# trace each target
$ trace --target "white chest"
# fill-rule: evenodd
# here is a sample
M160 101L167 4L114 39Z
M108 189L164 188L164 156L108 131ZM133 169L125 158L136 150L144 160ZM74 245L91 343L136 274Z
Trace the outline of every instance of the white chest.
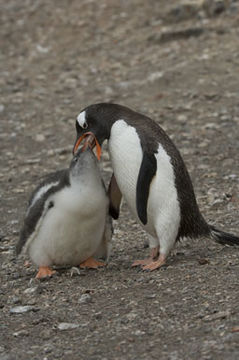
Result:
M137 183L140 167L142 162L143 154L139 137L134 127L130 126L123 120L119 120L114 123L111 130L111 134L109 142L109 150L112 162L112 165L118 185L126 201L137 221L141 223L138 217L136 206L136 191ZM147 205L148 222L144 227L146 231L154 237L159 233L159 228L162 229L162 234L170 226L174 227L176 232L178 227L180 215L180 211L177 198L177 191L175 185L175 178L172 164L170 158L162 146L159 144L155 157L157 162L157 169L156 174L152 180L150 186L150 190Z
M108 201L105 191L101 183L96 183L94 189L90 186L81 186L75 182L71 187L67 187L55 194L52 198L54 205L46 214L34 238L29 245L29 251L32 259L38 266L55 264L60 265L78 265L88 257L93 255L99 246L102 239L107 211Z
M112 126L111 133L109 144L109 150L111 158L112 165L117 182L120 189L128 205L133 213L137 216L136 205L136 188L139 171L141 165L142 159L142 151L139 138L137 133L134 127L129 126L124 120L119 120Z

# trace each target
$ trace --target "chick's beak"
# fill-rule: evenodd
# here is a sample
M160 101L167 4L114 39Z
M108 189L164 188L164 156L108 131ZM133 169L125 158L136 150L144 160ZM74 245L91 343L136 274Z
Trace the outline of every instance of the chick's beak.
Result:
M85 140L84 143L82 150L83 151L89 146L92 150L96 145L96 151L97 159L100 160L101 154L101 147L95 136L92 132L87 132L78 138L76 142L73 150L73 154L75 154L79 146L83 140Z

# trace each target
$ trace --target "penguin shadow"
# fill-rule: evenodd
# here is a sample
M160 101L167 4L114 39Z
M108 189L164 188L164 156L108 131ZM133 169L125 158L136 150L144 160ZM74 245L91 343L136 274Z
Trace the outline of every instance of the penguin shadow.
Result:
M162 265L159 270L167 270L168 268L185 266L194 264L200 266L204 265L208 265L211 263L212 259L216 259L219 253L225 250L227 247L216 244L209 246L205 244L209 241L206 239L204 245L204 240L200 239L187 239L177 242L176 246L168 257L165 264ZM132 254L133 257L143 258L148 256L147 250L149 251L147 243L144 243L142 250L138 249L136 253ZM139 266L132 268L130 264L127 265L137 272L150 272L150 270L144 270ZM147 251L144 251L145 248Z
M58 278L69 277L80 277L91 276L100 273L112 272L113 273L125 271L140 273L150 273L150 270L142 270L141 266L132 267L132 264L136 258L143 258L148 257L149 247L145 241L141 248L132 248L127 255L122 253L117 254L117 250L113 251L108 263L103 267L98 267L97 269L85 268L81 268L78 266L54 266L55 273L51 277L47 277L40 279L36 279L36 281L45 282ZM215 244L209 247L204 244L204 239L200 244L198 239L192 240L188 239L177 243L175 248L168 257L166 263L161 266L157 271L165 271L171 268L184 267L188 265L196 265L201 266L210 264L212 259L217 259L215 258L228 247ZM33 265L30 262L23 273L21 270L21 276L33 281L37 272Z
M216 259L219 253L225 250L225 246L220 246L222 245L215 244L211 246L204 244L204 240L201 244L201 246L199 249L199 242L202 239L196 239L192 240L187 240L187 243L180 246L180 241L176 246L172 253L167 260L165 266L183 266L187 264L194 264L200 266L204 265L208 265L211 263L212 259Z
M53 265L52 270L56 271L50 276L48 276L40 278L36 278L37 272L37 268L30 261L26 260L23 267L20 263L19 266L18 273L18 277L23 278L24 278L30 281L31 283L36 281L38 283L47 282L56 279L79 277L84 277L88 275L89 274L91 275L100 272L104 271L107 269L108 263L106 266L102 267L98 267L97 269L89 268L80 268L80 266L72 266L68 265L64 266L54 266Z

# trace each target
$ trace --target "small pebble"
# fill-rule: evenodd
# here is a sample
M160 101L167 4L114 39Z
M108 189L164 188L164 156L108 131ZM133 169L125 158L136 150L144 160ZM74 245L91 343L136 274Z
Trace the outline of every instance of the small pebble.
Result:
M204 265L209 264L209 260L205 258L200 258L199 260L198 258L198 262L200 265Z
M35 138L36 141L39 142L43 142L45 140L45 136L42 134L37 134Z
M139 336L145 335L145 332L140 330L136 330L134 333L134 335Z
M36 292L37 292L38 288L38 286L34 287L28 288L24 290L24 294L32 294Z
M10 313L15 314L19 314L28 312L33 311L37 311L38 309L36 307L28 305L24 306L17 306L10 309Z
M81 273L78 267L72 267L70 270L70 276L72 277L76 275L80 276L81 274Z
M20 330L18 331L13 333L14 338L15 337L22 336L29 336L29 332L26 330Z
M230 311L223 311L219 312L215 313L216 314L207 315L202 319L207 322L213 321L218 319L222 319L226 318L230 316Z
M79 324L70 323L66 323L65 322L58 324L58 327L57 328L62 331L65 330L69 330L74 329L79 327Z
M90 294L84 294L80 297L79 302L79 303L83 304L84 303L90 303L92 302L92 298Z

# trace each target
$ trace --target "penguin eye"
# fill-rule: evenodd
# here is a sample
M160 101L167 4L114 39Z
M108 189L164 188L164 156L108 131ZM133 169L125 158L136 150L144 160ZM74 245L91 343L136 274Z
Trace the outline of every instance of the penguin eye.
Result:
M82 125L82 128L85 129L89 126L88 125L85 121Z
M50 208L54 207L54 202L52 201L50 201L48 205L48 209L50 209Z

